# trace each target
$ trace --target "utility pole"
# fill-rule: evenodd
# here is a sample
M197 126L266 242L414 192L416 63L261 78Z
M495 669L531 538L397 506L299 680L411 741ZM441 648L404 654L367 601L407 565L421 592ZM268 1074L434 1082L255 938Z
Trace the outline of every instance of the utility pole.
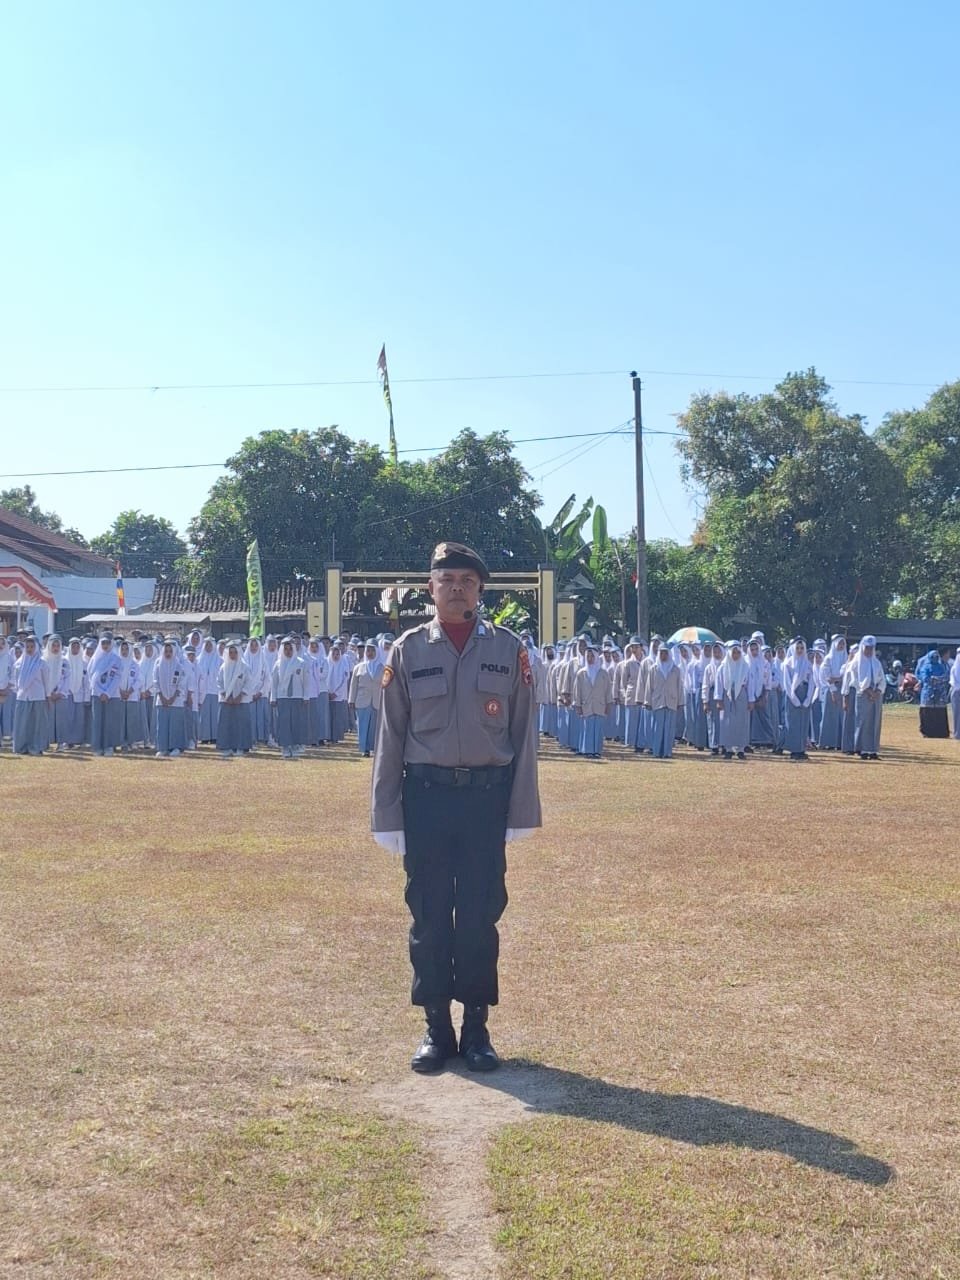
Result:
M637 512L636 584L637 596L637 634L647 643L649 635L649 606L648 602L645 529L641 382L635 370L631 373L634 395L635 457L636 506Z

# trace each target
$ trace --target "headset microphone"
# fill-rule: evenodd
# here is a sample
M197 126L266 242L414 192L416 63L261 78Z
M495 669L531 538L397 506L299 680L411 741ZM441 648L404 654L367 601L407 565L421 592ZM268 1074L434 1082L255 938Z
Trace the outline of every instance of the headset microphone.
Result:
M475 615L473 610L464 610L463 617L464 621L468 621L473 619Z

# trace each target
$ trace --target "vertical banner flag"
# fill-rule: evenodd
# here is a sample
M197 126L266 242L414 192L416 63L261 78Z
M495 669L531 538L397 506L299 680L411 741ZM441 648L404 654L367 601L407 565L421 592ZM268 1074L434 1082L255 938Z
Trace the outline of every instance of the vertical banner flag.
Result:
M248 548L246 561L249 610L250 617L249 626L249 634L263 639L266 633L265 618L265 605L258 542L255 538Z
M115 565L116 575L117 617L126 617L125 604L125 597L121 566L118 560Z
M389 412L389 451L391 460L395 465L397 462L397 446L395 434L392 402L390 390L386 356L384 343L380 353L377 364L379 375L382 383L383 397Z

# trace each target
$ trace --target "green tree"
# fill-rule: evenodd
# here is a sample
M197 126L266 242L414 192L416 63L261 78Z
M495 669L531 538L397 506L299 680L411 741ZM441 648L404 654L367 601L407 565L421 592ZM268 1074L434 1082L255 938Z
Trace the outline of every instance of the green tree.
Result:
M687 478L705 490L706 506L694 543L709 555L705 562L728 616L750 610L770 629L821 631L843 616L874 615L885 610L899 574L905 548L900 521L906 500L901 472L887 451L865 432L860 416L842 417L829 397L829 389L813 370L789 376L769 396L696 396L681 421L687 437L679 444Z
M92 540L91 549L102 555L119 561L124 571L134 576L166 579L178 569L178 563L187 553L186 544L169 521L164 518L142 513L138 510L127 510L118 515L110 529Z
M264 576L268 585L299 576L318 577L325 562L336 558L349 568L366 567L417 569L425 565L435 543L453 537L477 547L493 571L542 559L540 531L535 513L539 502L505 432L494 432L484 438L463 430L440 456L425 461L390 464L378 447L346 437L335 426L310 432L271 430L246 440L227 464L230 474L219 479L189 530L191 553L188 567L197 584L216 591L241 592L245 578L245 546L256 536L259 543Z
M27 485L0 491L0 506L22 517L51 532L56 533L82 547L86 547L87 543L82 534L74 528L64 526L62 519L56 512L45 512L40 509L35 492Z
M723 632L723 613L721 598L711 574L709 552L700 547L679 544L671 540L653 540L646 545L649 612L652 630L666 635L683 625L699 625ZM636 549L636 529L622 538L612 539L601 566L595 577L597 615L609 620L619 629L633 634L637 621L637 603L635 579Z
M412 466L406 474L412 500L425 499L426 508L400 524L412 564L422 563L437 542L451 537L468 543L482 555L491 571L533 567L543 558L542 537L536 513L541 501L538 494L527 487L531 478L513 453L514 446L505 432L493 432L481 437L469 429L462 430L443 453L421 464Z
M877 433L877 440L888 451L904 477L908 501L902 523L906 545L905 561L898 583L897 611L903 616L960 617L960 380L937 389L922 409L888 414Z

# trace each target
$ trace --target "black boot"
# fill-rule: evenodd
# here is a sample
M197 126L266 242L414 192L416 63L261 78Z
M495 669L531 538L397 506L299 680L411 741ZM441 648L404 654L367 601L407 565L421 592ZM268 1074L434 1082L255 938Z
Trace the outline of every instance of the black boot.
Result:
M411 1068L417 1073L430 1073L438 1071L449 1057L455 1056L457 1052L457 1043L450 1015L450 1001L443 1004L425 1006L427 1029L420 1045L411 1060Z
M500 1059L491 1044L486 1024L488 1015L488 1008L485 1004L476 1006L464 1006L464 1016L459 1045L459 1052L470 1070L485 1072L495 1070L500 1064Z

